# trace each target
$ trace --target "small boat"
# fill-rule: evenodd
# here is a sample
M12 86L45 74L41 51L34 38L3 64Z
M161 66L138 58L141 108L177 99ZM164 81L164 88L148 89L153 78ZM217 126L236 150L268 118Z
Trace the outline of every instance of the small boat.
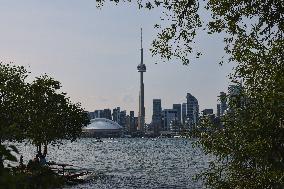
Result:
M174 135L173 138L181 138L181 136L179 135Z
M65 175L64 176L64 177L69 185L79 184L82 183L87 182L95 178L96 175L91 172L87 172L89 171L86 172L72 173Z

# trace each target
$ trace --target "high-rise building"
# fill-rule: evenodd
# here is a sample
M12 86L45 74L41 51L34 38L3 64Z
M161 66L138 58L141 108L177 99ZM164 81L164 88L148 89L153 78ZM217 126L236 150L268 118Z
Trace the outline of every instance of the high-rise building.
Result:
M219 100L220 102L220 114L221 116L224 115L224 114L228 107L227 102L227 96L225 92L220 92Z
M118 108L113 109L113 114L112 112L113 120L113 121L119 123L120 121L120 107L116 107Z
M138 125L138 117L134 117L134 125L135 129L134 127L134 132L137 131Z
M172 109L164 109L162 112L162 129L160 130L165 131L170 131L171 129L171 123L173 122L177 123L176 122L178 118L177 117L177 111Z
M187 115L186 112L187 104L186 103L182 103L182 123L185 124L186 116Z
M198 101L194 96L189 93L188 92L186 97L187 101L187 106L186 110L187 114L187 121L190 126L196 126L197 122L198 122L199 112L199 108Z
M120 124L124 129L125 131L126 129L126 110L122 111L120 111L119 115L120 113L119 119L120 117L118 124L119 122L119 126Z
M130 132L131 128L130 117L130 115L126 115L126 130L125 128L126 133L130 133L131 131Z
M146 67L144 63L143 62L143 55L142 38L142 27L141 29L141 61L139 65L137 67L138 72L140 72L140 86L139 101L139 105L138 122L138 130L142 132L144 131L145 119L145 114L144 97L144 86L143 77L143 73L146 72Z
M92 115L94 117L91 119L98 118L105 118L111 120L111 110L109 109L106 109L102 110L95 110Z
M173 109L177 111L177 120L180 124L181 122L181 104L173 104Z
M130 111L130 117L129 115L130 121L130 130L128 131L132 132L135 132L136 130L135 122L134 111Z
M104 111L102 110L95 110L94 113L94 118L104 118Z
M161 125L162 117L161 112L162 114L161 99L153 99L153 108L152 123L151 122L152 130L153 128L155 134L158 134L160 129L161 129Z
M104 117L102 117L110 120L112 120L112 116L111 111L110 109L104 109L103 111Z

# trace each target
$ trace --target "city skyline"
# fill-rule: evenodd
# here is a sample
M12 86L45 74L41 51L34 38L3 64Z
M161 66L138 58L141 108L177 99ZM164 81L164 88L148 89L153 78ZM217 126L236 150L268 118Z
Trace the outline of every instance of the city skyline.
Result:
M138 110L139 76L137 74L136 67L140 60L139 45L140 26L144 29L144 61L148 69L145 75L145 96L146 122L150 123L152 115L152 98L162 98L162 108L171 108L172 104L185 102L187 93L193 94L199 101L201 109L212 108L216 111L217 97L220 91L226 91L229 84L227 76L232 66L231 65L219 66L218 63L224 54L222 36L208 36L204 33L197 37L196 48L201 49L205 54L199 59L192 59L192 64L184 66L174 60L167 63L154 64L157 58L152 58L149 51L150 45L155 36L153 25L160 22L159 18L160 14L156 11L138 11L136 6L127 4L116 6L107 4L102 10L97 9L94 1L75 2L75 1L45 2L31 1L27 2L15 1L5 1L0 9L1 21L4 26L1 32L0 40L1 62L13 62L17 65L27 66L34 77L46 73L62 83L63 89L71 98L72 102L81 102L83 107L88 111L110 107L121 107L127 111L134 110L137 116Z

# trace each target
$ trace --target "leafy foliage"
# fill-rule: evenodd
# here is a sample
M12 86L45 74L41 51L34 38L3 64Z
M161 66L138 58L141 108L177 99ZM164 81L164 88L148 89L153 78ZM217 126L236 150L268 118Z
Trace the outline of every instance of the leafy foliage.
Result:
M27 76L27 71L22 67L8 65L1 62L0 65L0 144L2 139L6 139L15 138L19 139L23 137L21 131L24 130L24 122L25 118L22 116L25 111L25 99L26 91L27 84L26 86L25 80Z
M34 145L41 146L42 144L46 145L52 142L56 142L57 140L66 139L75 140L79 136L81 132L81 128L89 123L89 120L86 114L80 106L80 104L72 104L67 96L66 98L66 93L59 93L56 91L60 90L60 82L57 81L51 78L46 75L43 76L38 78L37 77L29 87L29 98L28 96L29 104L28 110L29 122L29 126L27 132L27 138L31 140Z
M6 188L48 188L58 186L62 184L62 180L58 180L51 170L42 169L32 176L37 180L34 182L30 182L26 173L12 171L11 167L4 167L4 161L18 161L12 153L18 153L17 149L13 146L5 146L1 144L2 140L17 140L28 139L41 150L41 145L45 146L44 153L46 154L48 144L57 142L62 139L75 140L81 133L81 128L89 123L88 117L85 111L81 108L80 104L73 104L67 96L66 98L66 93L59 92L61 83L46 75L36 78L31 84L25 81L28 75L28 73L24 67L0 63L0 186Z

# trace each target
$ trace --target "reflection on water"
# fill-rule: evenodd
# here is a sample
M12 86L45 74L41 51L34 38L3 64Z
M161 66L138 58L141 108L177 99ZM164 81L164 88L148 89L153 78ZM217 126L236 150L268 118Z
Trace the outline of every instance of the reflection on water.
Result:
M90 139L84 138L72 143L65 140L61 146L49 146L47 160L62 163L72 164L79 169L85 169L96 173L97 178L87 183L65 188L156 188L202 188L201 184L193 181L192 177L198 172L207 166L209 159L203 154L201 150L192 147L192 141L185 139L123 139L103 139L103 142L96 142L96 139ZM31 145L18 144L20 152L24 157L25 162L32 158L32 154L35 154L35 147Z

